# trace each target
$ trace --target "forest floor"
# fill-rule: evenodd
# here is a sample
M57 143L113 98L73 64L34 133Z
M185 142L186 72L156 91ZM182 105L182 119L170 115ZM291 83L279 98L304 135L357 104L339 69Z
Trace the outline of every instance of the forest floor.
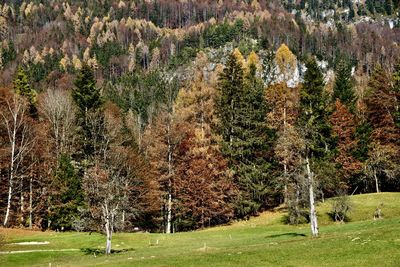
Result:
M199 231L173 234L169 235L144 233L117 233L112 240L114 253L110 256L103 255L105 240L104 235L96 234L69 232L65 233L32 231L16 229L0 229L0 234L5 235L6 244L0 248L0 266L400 266L400 193L372 194L351 196L352 209L349 215L350 222L340 224L332 222L327 214L332 206L332 199L318 205L318 213L320 228L320 238L311 238L309 225L288 226L282 223L283 213L279 211L263 213L259 216L246 221L235 222L228 226L221 226ZM383 218L376 220L372 219L377 206L381 207ZM38 242L21 244L21 242Z

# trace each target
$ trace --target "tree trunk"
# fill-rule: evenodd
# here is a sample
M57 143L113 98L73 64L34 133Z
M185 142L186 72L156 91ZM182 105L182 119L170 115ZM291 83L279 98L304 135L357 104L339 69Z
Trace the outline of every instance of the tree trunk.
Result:
M33 179L31 176L30 180L30 184L29 201L29 229L32 229L32 220L33 206L32 208L33 204Z
M169 234L171 233L171 229L172 213L172 196L170 192L168 194L167 212L167 218L166 233Z
M111 254L111 250L112 232L112 227L111 223L112 217L111 219L110 214L107 203L103 207L103 214L105 221L106 239L106 243L105 254L107 255Z
M14 124L13 131L11 137L11 150L10 169L9 188L8 192L7 205L6 213L3 225L6 226L8 222L11 205L11 202L13 190L14 168L15 159L16 133L17 132L16 125L16 119L14 116Z
M310 164L308 156L306 158L307 169L307 173L309 186L309 190L310 210L310 215L311 229L313 237L317 237L318 235L318 225L316 212L315 207L314 193L313 184L313 174L310 167Z
M376 192L379 193L380 192L379 188L379 184L377 176L376 170L374 170L374 176L376 188Z
M107 232L106 247L106 252L105 250L106 255L110 255L111 253L112 237L110 233L109 233L110 231Z
M20 213L21 211L20 219L20 223L23 227L24 225L24 211L25 213L24 206L24 200L23 183L23 179L21 176L20 191Z
M287 183L288 185L287 172L287 165L288 164L284 163L284 184L285 182L284 187L284 204L287 204L288 200L288 187Z
M13 187L12 182L12 178L10 178L8 194L7 202L7 206L6 213L4 221L3 226L6 226L7 225L10 211L11 205L12 191Z
M168 175L169 179L168 186L168 191L167 212L167 216L166 233L169 234L171 233L172 210L172 184L173 168L172 164L173 158L173 145L171 139L171 133L172 115L170 114L167 131L168 139Z
M285 157L284 162L284 199L284 204L287 204L288 200L288 177L287 164L287 160ZM285 105L283 112L283 123L284 123L283 127L283 131L284 133L286 132L287 122L287 114L286 107ZM286 151L286 147L285 145L285 149Z

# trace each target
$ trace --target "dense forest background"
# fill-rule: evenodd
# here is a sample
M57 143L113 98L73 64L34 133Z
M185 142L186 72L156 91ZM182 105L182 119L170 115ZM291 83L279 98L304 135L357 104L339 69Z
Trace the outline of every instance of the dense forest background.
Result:
M309 206L328 197L358 193L400 190L400 110L400 37L399 0L339 1L269 1L209 0L53 1L4 1L0 6L0 179L0 217L4 226L27 227L44 229L90 231L103 229L107 232L141 229L168 233L202 228L256 215L262 211L283 204L288 208L287 222L296 224L314 219Z

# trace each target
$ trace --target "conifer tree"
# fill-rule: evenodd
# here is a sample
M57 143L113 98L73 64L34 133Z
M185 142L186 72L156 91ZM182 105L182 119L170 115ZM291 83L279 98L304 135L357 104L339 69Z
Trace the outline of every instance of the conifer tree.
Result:
M97 149L97 145L101 142L97 139L102 137L96 135L96 132L99 132L98 129L102 125L103 117L101 110L103 104L103 100L101 96L100 91L96 86L96 82L94 77L93 70L86 64L84 64L77 77L74 83L75 87L72 93L73 99L78 109L77 117L80 128L80 133L82 136L82 148L85 156L92 156Z
M393 1L391 0L385 0L385 10L387 15L392 15L393 13Z
M182 88L178 95L176 103L176 113L182 123L180 127L185 133L185 137L178 146L176 178L177 190L177 197L179 204L179 224L184 227L191 228L226 222L233 217L233 200L237 192L232 180L228 173L227 163L219 150L217 139L212 130L215 119L215 110L214 106L216 73L205 73L204 69L208 62L207 55L201 52L196 57L195 65L194 80L187 88Z
M329 147L331 143L330 128L327 118L329 113L328 106L328 99L324 89L325 84L323 75L315 60L316 59L309 59L306 65L307 70L305 74L303 87L300 93L300 107L298 125L299 126L304 129L305 138L307 141L307 148L310 156L316 159L325 157L329 151Z
M79 212L78 208L83 205L83 194L81 184L81 180L77 174L71 162L71 158L66 155L61 155L55 177L52 186L54 193L51 197L50 202L51 202L50 217L49 216L51 229L66 230L71 230L72 228L75 217L79 216Z
M333 93L333 99L334 103L338 98L341 103L345 105L352 111L354 111L356 99L355 93L354 92L352 79L351 74L351 65L345 61L341 60L338 65L336 71L336 79L334 84Z
M316 59L312 58L307 61L306 66L307 70L305 74L303 87L301 91L300 102L300 112L298 123L299 131L303 132L305 141L305 160L308 182L310 205L310 214L311 228L313 236L318 236L318 225L315 207L314 190L314 163L321 161L326 157L329 151L330 141L330 127L327 121L327 115L328 111L327 98L324 91L324 80L323 75L317 64Z
M28 104L29 108L29 112L30 116L34 118L37 117L37 98L36 100L37 95L36 91L31 87L29 83L27 74L26 73L22 67L19 67L15 78L13 84L15 92L25 98Z
M256 213L261 206L265 206L271 193L271 187L272 179L269 179L268 173L270 168L270 163L267 156L270 148L271 134L266 125L266 118L267 110L264 95L264 89L262 81L257 76L255 63L250 63L244 76L244 70L241 63L242 59L240 52L236 49L229 57L226 67L220 77L218 89L219 89L219 97L217 101L217 113L220 120L220 127L222 138L222 150L227 158L231 168L235 172L236 180L241 190L240 200L236 211L238 216L245 216Z

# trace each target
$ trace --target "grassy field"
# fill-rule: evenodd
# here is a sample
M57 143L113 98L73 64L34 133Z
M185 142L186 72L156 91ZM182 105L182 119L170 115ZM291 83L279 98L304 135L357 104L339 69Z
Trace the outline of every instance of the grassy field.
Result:
M167 235L160 234L138 233L133 234L121 233L114 235L113 247L117 252L110 256L99 255L96 250L104 250L104 236L99 234L73 233L37 232L13 229L0 229L0 233L5 234L7 244L1 248L0 266L400 266L400 193L382 193L352 196L351 200L353 208L350 216L351 222L344 224L338 224L331 222L327 214L330 210L332 203L328 201L318 206L321 237L311 239L309 225L291 226L281 224L283 214L278 212L267 212L248 221L236 222L229 226L222 226L200 231ZM374 211L382 202L384 219L373 220ZM32 241L50 243L40 245L19 245L14 243ZM43 250L13 254L3 254L8 251L31 251L34 250Z

